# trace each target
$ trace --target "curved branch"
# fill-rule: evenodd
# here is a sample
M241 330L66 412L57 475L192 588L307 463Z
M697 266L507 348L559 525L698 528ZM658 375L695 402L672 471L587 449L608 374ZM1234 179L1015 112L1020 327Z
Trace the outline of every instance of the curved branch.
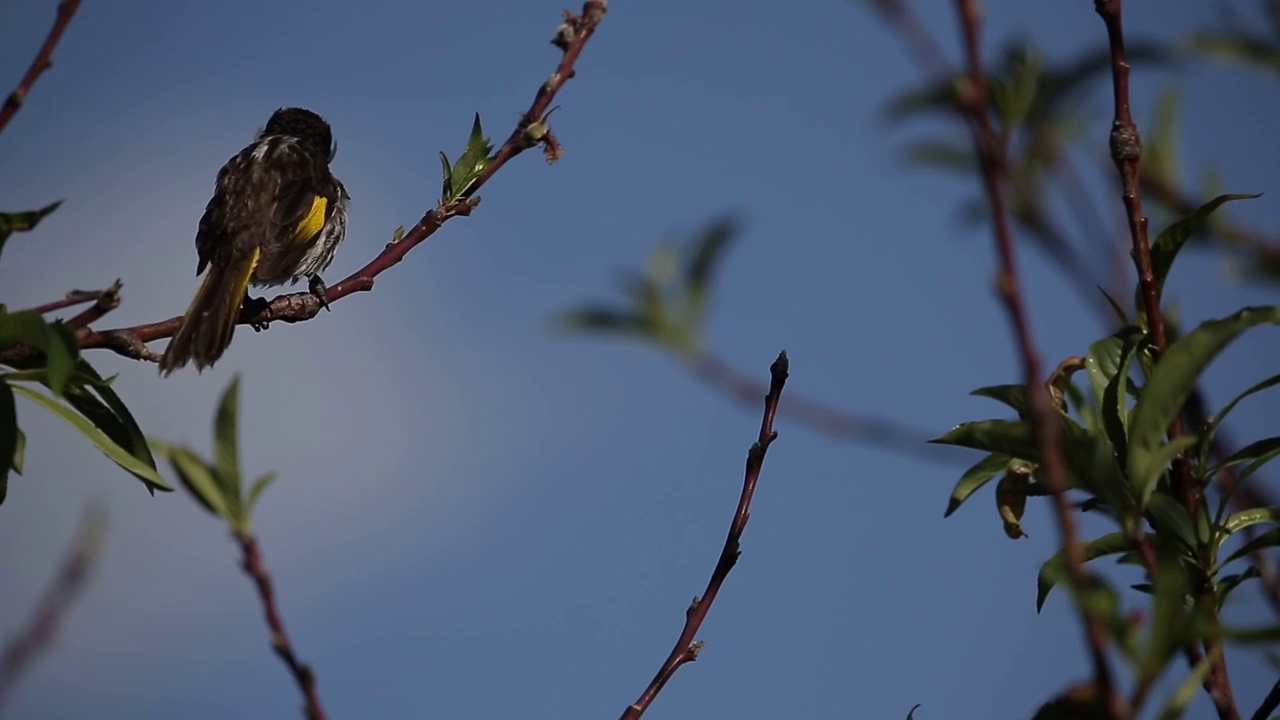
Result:
M695 598L687 610L684 626L672 650L640 697L622 713L621 720L638 720L678 669L685 664L695 661L703 644L695 638L725 580L740 556L740 541L750 515L750 507L766 453L777 434L773 427L783 388L788 377L790 363L784 350L770 366L771 381L764 403L764 409L758 438L748 452L743 488L721 553L703 594Z
M52 53L75 13L81 4L81 0L63 0L59 4L54 24L32 63L15 89L10 94L0 108L0 133L20 108L26 96L40 75L52 66Z
M429 210L403 237L386 245L383 250L363 267L327 288L325 295L329 305L354 293L372 290L376 277L399 263L407 253L431 236L448 220L456 216L468 216L480 200L473 194L482 187L508 162L528 149L540 146L549 162L558 159L562 148L548 128L546 118L552 103L564 83L575 75L574 65L607 11L606 0L587 0L578 15L566 13L553 42L563 53L554 72L538 89L530 106L521 116L514 129L487 166L462 197ZM78 333L81 349L108 349L126 357L154 361L159 357L146 347L146 343L172 336L181 324L181 316L175 316L161 321L101 331L84 328ZM275 321L294 323L308 320L316 316L322 307L320 300L308 291L278 295L256 314L242 313L238 324L259 324Z

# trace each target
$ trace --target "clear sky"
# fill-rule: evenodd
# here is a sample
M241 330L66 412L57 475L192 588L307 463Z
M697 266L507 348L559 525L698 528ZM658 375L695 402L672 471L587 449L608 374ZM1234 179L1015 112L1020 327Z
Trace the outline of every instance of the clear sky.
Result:
M741 212L746 232L724 267L707 338L714 351L763 380L779 348L792 355L791 391L935 430L1003 411L967 391L1020 378L1007 326L992 295L990 236L960 227L954 208L978 189L973 181L904 171L897 151L913 131L890 128L879 109L918 76L898 44L869 12L841 0L794 3L615 2L552 117L566 154L551 168L532 152L501 171L472 218L453 221L365 293L311 322L255 334L244 329L215 371L158 379L155 368L93 352L151 434L207 449L214 401L233 373L241 372L245 472L281 471L255 519L290 630L333 718L613 718L635 699L667 652L718 554L759 418L696 381L669 359L638 346L558 337L547 330L551 314L584 299L613 297L616 269L639 265L662 235L691 230L727 209ZM182 312L195 287L193 233L219 168L280 105L310 106L331 120L340 145L335 167L353 197L348 237L328 275L335 280L369 260L399 225L412 225L439 193L437 150L457 156L476 110L499 143L558 59L550 41L562 3L521 0L482 2L178 2L85 3L35 92L0 139L0 204L11 210L67 199L36 233L11 240L0 266L0 297L17 308L123 279L124 303L109 324L145 322ZM1035 571L1056 546L1057 532L1043 503L1031 506L1027 541L1004 537L987 491L946 522L941 515L959 469L835 442L786 420L770 453L739 563L702 632L703 656L678 674L649 713L652 718L902 717L918 702L917 718L1021 718L1088 669L1077 623L1060 593L1034 613ZM29 458L0 515L0 638L21 625L90 498L110 507L109 544L93 585L10 706L14 719L293 717L301 700L276 657L227 533L182 493L153 497L58 422L23 404ZM1227 191L1269 193L1234 216L1270 228L1280 216L1272 139L1280 89L1268 78L1209 66L1185 75L1183 166L1196 179L1216 168ZM987 2L988 42L1025 32L1057 59L1105 36L1090 2L1033 3ZM1021 254L1038 342L1049 360L1082 353L1102 330L1040 256ZM1276 300L1275 290L1229 284L1221 263L1200 255L1176 269L1170 290L1189 322ZM0 5L0 91L20 76L53 19L54 0L19 0ZM1233 347L1210 372L1208 387L1216 402L1274 372L1280 335L1267 328ZM1202 2L1126 3L1129 32L1172 38L1212 16ZM1241 711L1251 712L1275 677L1256 654L1230 655ZM1278 435L1274 395L1240 407L1237 426ZM957 40L950 3L916 2L948 51ZM1171 76L1137 71L1134 104L1142 120ZM1100 93L1087 133L1105 139L1111 110ZM1262 618L1257 593L1240 592L1235 617Z

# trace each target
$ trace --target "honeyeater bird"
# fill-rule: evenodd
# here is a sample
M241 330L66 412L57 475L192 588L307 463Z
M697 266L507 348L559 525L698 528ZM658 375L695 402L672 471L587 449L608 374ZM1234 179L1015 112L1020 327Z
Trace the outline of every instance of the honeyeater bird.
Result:
M337 150L329 124L316 113L298 107L277 109L254 141L226 162L218 173L213 195L200 220L195 240L198 257L197 275L204 275L179 328L162 355L160 370L164 376L192 361L199 371L214 364L229 346L243 304L260 305L265 301L248 297L248 286L271 287L308 278L311 290L327 308L324 283L318 274L329 266L345 232L349 195L329 166Z

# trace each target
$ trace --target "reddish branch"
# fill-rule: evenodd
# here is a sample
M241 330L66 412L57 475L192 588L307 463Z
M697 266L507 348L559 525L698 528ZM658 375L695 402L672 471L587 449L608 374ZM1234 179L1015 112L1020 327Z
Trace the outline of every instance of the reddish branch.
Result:
M292 646L276 604L271 578L264 566L256 539L246 532L235 532L234 536L242 551L242 567L254 582L263 608L266 621L271 632L272 648L289 670L304 698L304 712L308 720L324 720L326 716L318 696L314 675L309 667L300 661Z
M1148 222L1143 212L1140 184L1141 139L1130 110L1129 74L1130 67L1126 60L1122 20L1122 0L1095 0L1095 9L1105 24L1110 47L1114 106L1114 116L1110 139L1110 153L1121 178L1122 192L1133 247L1131 252L1139 277L1140 288L1152 344L1152 351L1157 363L1168 346L1158 290L1153 274L1148 235ZM1204 642L1205 652L1217 653L1205 685L1222 720L1238 720L1239 714L1236 709L1224 654L1219 640L1207 637ZM1194 484L1186 457L1176 457L1173 462L1175 486L1184 508L1191 518L1196 518L1200 491ZM1212 581L1207 577L1197 578L1197 604L1216 621L1216 601ZM1182 419L1179 413L1174 418L1168 430L1171 441L1182 434Z
M64 323L70 328L77 329L85 327L119 306L121 285L118 279L111 287L101 290L88 291L72 290L63 298L34 307L32 311L43 314L85 303L92 302L91 306Z
M482 187L507 163L528 149L541 146L549 162L559 158L561 149L555 137L547 128L546 117L557 94L564 84L575 75L574 67L585 46L606 14L606 0L588 0L578 15L566 14L553 43L563 51L556 69L537 91L531 105L522 115L513 131L463 197L430 210L397 242L390 243L366 265L340 281L328 286L325 299L331 304L354 293L371 290L377 276L399 263L406 254L436 232L446 221L455 216L467 216L479 201L473 194ZM173 336L182 321L176 316L165 320L131 327L100 331L83 328L78 336L82 348L104 348L134 359L153 360L158 357L146 347L146 343ZM258 324L276 321L294 323L312 319L322 309L319 300L308 292L278 295L257 315L242 314L239 324Z
M15 89L10 94L0 108L0 133L4 129L21 106L26 96L41 74L52 66L52 55L53 51L80 5L80 0L63 0L59 4L55 21L40 50Z
M622 713L621 720L636 720L641 717L677 670L686 663L695 661L702 646L695 638L725 580L740 556L740 541L750 515L750 506L768 448L777 436L773 426L783 388L788 377L789 362L784 350L770 366L771 381L764 403L764 409L758 438L748 452L743 488L721 553L703 594L695 599L687 610L684 626L672 650L638 700Z
M22 674L32 663L39 654L51 645L64 618L87 584L91 572L100 554L106 523L104 510L99 505L90 505L83 514L77 539L64 559L56 577L37 605L32 619L7 645L0 659L0 708L8 699Z
M988 113L987 84L980 53L980 16L975 0L956 0L963 37L968 71L967 80L960 88L960 96L971 118L970 129L991 211L1000 266L997 277L997 289L1009 317L1020 351L1032 414L1031 420L1038 444L1046 482L1053 493L1055 510L1061 534L1069 579L1075 591L1082 591L1091 583L1066 492L1069 486L1065 470L1065 461L1059 438L1059 426L1051 400L1045 387L1040 357L1035 347L1019 285L1011 223L1004 195L1007 172L1003 147L999 143ZM1125 717L1123 702L1115 689L1106 653L1106 632L1101 618L1092 612L1084 612L1086 636L1094 669L1094 680L1106 711L1114 718Z

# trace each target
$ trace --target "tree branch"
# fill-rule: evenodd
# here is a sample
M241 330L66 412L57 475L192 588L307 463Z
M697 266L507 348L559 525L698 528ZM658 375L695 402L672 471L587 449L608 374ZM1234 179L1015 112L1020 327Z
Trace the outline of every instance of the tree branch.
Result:
M17 86L10 94L0 108L0 132L2 132L12 118L18 111L30 90L40 76L52 66L52 55L53 51L80 5L80 0L61 0L53 26L36 56Z
M1148 235L1148 220L1143 213L1140 180L1141 139L1130 109L1129 77L1130 67L1126 60L1122 20L1122 0L1095 0L1095 10L1105 24L1110 47L1114 109L1114 115L1109 144L1112 159L1121 178L1123 200L1133 246L1131 253L1137 272L1155 360L1159 362L1167 346L1167 341L1159 295L1152 268ZM1216 653L1206 685L1221 720L1236 720L1240 717L1236 708L1225 658L1219 639L1205 638L1203 647L1207 653ZM1196 518L1201 491L1194 484L1187 458L1180 456L1173 459L1174 487L1190 519ZM1195 579L1197 604L1215 621L1217 616L1213 585L1207 576ZM1182 418L1180 413L1175 415L1167 433L1172 441L1182 434Z
M51 646L65 617L86 586L101 551L106 527L106 513L100 505L91 504L83 512L76 540L65 556L56 577L39 602L31 619L7 645L0 659L0 709L8 699L24 671L29 668L39 654Z
M1020 293L1011 223L1004 196L1004 185L1007 173L1005 157L988 115L987 83L980 55L980 16L975 0L956 0L968 69L967 81L959 85L960 96L972 121L969 125L991 211L996 245L1000 264L996 284L1014 332L1021 357L1031 410L1031 421L1039 448L1046 481L1052 492L1071 587L1078 592L1087 588L1092 581L1085 568L1083 554L1066 491L1069 486L1059 435L1059 423L1044 382L1039 354L1035 347L1026 310ZM1106 653L1106 634L1101 618L1087 611L1083 613L1086 637L1094 668L1094 681L1109 717L1120 718L1125 716L1122 700L1116 691Z
M530 106L521 116L515 128L462 198L429 210L399 241L387 244L382 251L363 267L327 288L326 300L332 304L354 293L372 290L376 277L401 262L407 253L431 236L451 217L469 215L480 199L474 196L504 165L526 150L540 146L549 162L558 159L562 148L548 128L546 119L552 103L565 82L575 76L575 64L588 41L607 12L607 0L586 0L579 15L566 13L553 42L563 52L557 68L538 89ZM155 361L159 356L145 347L147 343L172 336L181 324L181 316L176 316L165 320L129 327L100 331L84 328L79 333L81 349L102 348L130 358ZM317 315L322 307L318 298L307 291L278 295L256 314L242 313L238 324L259 324L274 321L293 323L309 320Z
M722 551L702 596L696 597L686 611L686 619L679 637L670 653L638 700L622 713L621 720L636 720L641 717L677 670L686 663L695 661L703 644L695 638L729 572L733 569L741 553L740 542L750 515L750 506L768 448L777 436L773 426L783 388L789 374L789 361L784 350L770 366L771 381L764 403L764 410L757 441L751 446L747 458L743 488Z
M248 532L234 532L234 537L242 550L242 568L255 584L271 634L272 648L289 670L304 698L304 712L308 720L324 720L326 716L318 696L314 675L310 667L301 662L294 650L277 607L271 578L263 563L256 539Z

